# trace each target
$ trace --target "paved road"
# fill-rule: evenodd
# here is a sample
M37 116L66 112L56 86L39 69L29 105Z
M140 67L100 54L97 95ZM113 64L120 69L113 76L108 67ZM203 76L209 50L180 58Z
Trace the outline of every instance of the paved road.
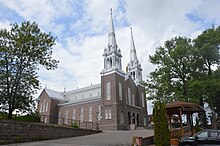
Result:
M6 146L131 146L132 141L132 137L135 136L145 137L152 136L153 134L153 130L135 130L133 131L103 131L103 133L101 133L85 136L76 137L59 139L43 141L33 142L24 143L12 144Z

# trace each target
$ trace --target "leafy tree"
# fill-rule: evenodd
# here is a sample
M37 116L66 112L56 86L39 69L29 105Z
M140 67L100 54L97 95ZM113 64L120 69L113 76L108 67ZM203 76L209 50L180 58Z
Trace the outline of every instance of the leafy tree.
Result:
M219 93L220 86L219 81L219 77L213 76L213 70L220 62L220 56L219 52L220 46L220 26L216 28L214 27L206 30L195 39L192 41L191 39L182 37L176 37L172 39L165 42L164 45L157 48L155 54L149 57L152 64L157 65L156 71L151 72L146 84L147 88L147 92L149 96L149 99L161 99L167 102L176 100L180 100L194 102L199 103L202 107L206 101L214 112L216 108L215 103L220 98L215 94ZM204 126L206 122L206 118L204 112L201 117ZM215 113L213 113L212 117L215 118ZM220 102L217 103L220 105Z
M168 123L166 115L165 103L158 100L156 101L155 101L153 109L153 114L154 130L154 140L155 146L170 146L170 135L168 127Z
M220 61L220 55L219 51L220 47L220 26L216 28L214 26L211 28L206 30L201 34L194 40L194 46L198 51L198 53L201 58L203 62L203 74L202 78L198 79L195 79L192 81L191 90L194 93L196 90L197 94L193 96L197 96L199 100L199 105L203 106L205 102L209 103L209 107L211 108L212 112L212 122L213 128L217 128L215 116L216 115L215 110L215 102L218 101L216 94L219 92L220 86L219 82L220 80L219 76L213 75L213 67L219 65ZM194 85L195 85L196 83L197 89L195 90Z
M52 58L52 46L55 45L55 39L50 33L48 34L41 32L37 24L28 21L24 22L20 25L16 23L12 24L11 30L0 29L0 106L1 110L8 110L8 118L11 119L13 111L16 109L20 111L28 111L32 109L34 105L34 100L33 95L40 86L38 78L37 71L41 65L45 67L49 70L57 68L58 61Z
M194 77L200 75L195 71L201 70L202 66L202 62L196 52L190 39L183 37L177 37L172 39L165 42L164 45L157 48L155 54L149 57L150 63L157 65L157 69L153 72L151 72L150 77L146 84L148 88L147 87L147 91L151 98L156 99L163 99L167 101L177 100L181 100L188 101L193 100L189 96L188 85L189 87L189 81Z
M199 55L200 55L203 60L204 70L205 73L206 71L208 75L212 75L212 66L220 63L220 56L219 52L220 46L220 26L216 28L213 25L213 27L202 32L194 41L195 45L194 45L198 50Z

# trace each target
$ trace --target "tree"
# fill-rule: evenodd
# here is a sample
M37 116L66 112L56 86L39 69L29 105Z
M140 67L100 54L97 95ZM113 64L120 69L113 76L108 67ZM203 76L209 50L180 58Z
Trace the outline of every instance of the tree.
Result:
M167 115L166 114L165 103L158 100L154 102L153 113L154 130L154 140L155 146L170 146L170 135L168 127Z
M37 71L41 65L45 67L49 70L57 68L58 61L52 58L52 48L55 43L55 39L49 32L48 34L41 32L38 26L35 22L32 23L28 21L26 22L22 22L20 26L16 23L12 24L11 30L0 29L0 106L1 110L8 110L8 118L12 120L12 114L15 109L22 111L26 111L30 110L34 104L34 100L33 95L40 86L38 78Z
M220 56L219 52L220 46L220 26L216 28L214 27L206 30L196 38L192 41L191 39L182 37L176 37L172 39L165 42L164 45L157 48L155 54L149 57L152 64L157 65L156 71L151 72L146 84L147 88L147 92L149 96L149 99L161 99L167 102L177 100L188 101L198 103L202 106L204 106L204 102L207 102L212 111L215 111L216 106L214 101L218 101L216 94L219 93L220 86L219 81L220 78L213 76L214 67L220 64ZM205 113L203 113L203 125L205 125L206 121ZM215 114L213 113L212 117L214 118Z
M200 75L196 72L201 69L202 65L202 61L200 60L199 56L196 55L196 51L193 46L191 39L183 37L177 37L172 39L165 42L164 45L157 48L155 54L149 57L150 63L157 65L157 69L153 72L150 73L150 76L146 84L148 88L147 87L147 91L151 98L155 99L162 98L167 101L178 100L190 101L194 100L189 97L188 85L189 87L189 81L194 77Z
M213 25L213 27L202 32L194 41L195 45L194 45L197 49L199 54L201 57L203 61L204 68L204 72L207 72L208 75L212 75L212 66L217 65L220 63L220 56L219 52L220 46L220 26L216 28Z
M201 58L203 62L203 75L202 79L196 79L192 81L191 90L193 92L195 92L195 88L193 88L195 84L200 88L197 88L197 96L199 96L199 103L202 107L203 106L205 102L209 103L209 106L212 111L212 122L213 128L217 128L215 116L216 117L214 101L215 101L219 101L216 97L215 99L214 98L219 91L220 87L219 80L220 78L214 75L213 74L213 67L219 65L220 61L220 55L219 51L220 47L220 26L216 28L213 25L212 28L206 30L201 33L194 41L194 46L198 51L198 53Z

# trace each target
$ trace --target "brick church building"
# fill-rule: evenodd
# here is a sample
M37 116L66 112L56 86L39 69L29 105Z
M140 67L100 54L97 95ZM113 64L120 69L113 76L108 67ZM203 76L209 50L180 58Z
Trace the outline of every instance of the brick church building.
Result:
M104 67L101 73L101 84L93 85L79 89L64 92L60 92L45 88L41 93L38 99L38 112L45 117L41 120L46 123L71 124L70 121L76 120L82 122L86 121L89 122L99 123L100 129L113 130L128 130L135 127L140 126L147 126L147 109L145 92L144 88L141 84L142 80L142 69L137 57L133 36L131 29L130 60L126 68L126 72L122 71L122 66L121 57L122 59L121 51L117 45L112 16L112 11L110 14L110 27L108 35L108 42L107 47L105 47L103 56L104 58ZM62 121L59 119L63 119Z

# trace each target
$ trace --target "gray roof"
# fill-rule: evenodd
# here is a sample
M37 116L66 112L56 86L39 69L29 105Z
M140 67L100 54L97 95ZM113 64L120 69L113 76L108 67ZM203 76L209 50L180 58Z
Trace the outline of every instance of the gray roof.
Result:
M45 90L50 98L54 98L54 99L66 101L66 99L64 99L64 95L63 97L62 92L55 91L50 89L45 88Z
M79 104L83 103L87 103L99 101L101 100L101 97L99 96L95 96L97 97L93 97L82 99L80 99L72 101L71 100L67 102L59 104L60 106L69 105Z
M97 88L101 88L101 84L97 84L93 85L81 88L74 90L69 91L62 93L65 95L77 93L82 92L89 90L91 90Z

